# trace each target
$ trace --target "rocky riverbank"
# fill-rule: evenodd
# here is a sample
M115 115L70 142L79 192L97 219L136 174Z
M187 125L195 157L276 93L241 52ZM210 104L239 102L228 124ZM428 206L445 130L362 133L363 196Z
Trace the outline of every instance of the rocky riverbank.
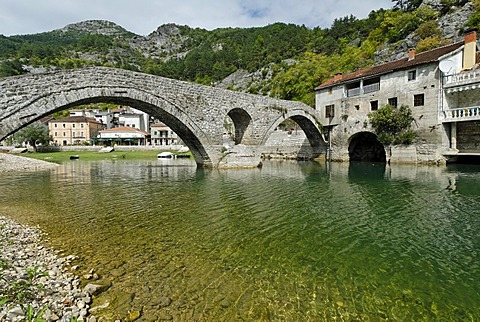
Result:
M60 257L57 252L42 245L42 234L39 229L21 225L5 217L0 216L0 321L34 321L36 317L48 321L81 321L96 322L96 317L87 315L92 296L87 288L80 290L80 281L71 271L70 263L76 256Z
M20 156L10 154L6 153L0 153L0 172L21 171L34 171L45 170L54 168L58 166L58 164L53 163Z

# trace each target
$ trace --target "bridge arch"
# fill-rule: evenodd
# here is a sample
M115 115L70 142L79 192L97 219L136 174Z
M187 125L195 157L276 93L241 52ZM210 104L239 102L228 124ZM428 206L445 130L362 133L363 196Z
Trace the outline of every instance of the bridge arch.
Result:
M53 93L36 100L24 108L38 111L35 115L31 114L30 117L20 117L14 126L15 130L7 135L12 134L27 125L43 117L59 111L80 105L84 105L94 103L110 103L129 106L135 108L159 119L171 128L182 140L190 150L197 164L204 166L210 166L211 159L204 145L209 144L209 139L190 117L181 109L161 97L130 88L126 91L118 91L117 88L113 90L107 86L105 87L73 89L59 93Z
M302 109L293 109L289 111L286 111L272 123L272 125L264 135L262 141L263 145L269 137L279 126L283 122L288 119L292 120L299 125L299 126L304 132L309 142L312 149L312 153L311 157L313 158L317 157L326 152L327 142L326 142L322 132L323 128L321 124L315 116L315 112L311 114L306 111Z
M349 160L352 161L385 162L386 162L386 154L384 146L379 141L375 133L364 131L363 132L359 132L353 135L349 138L348 143Z
M244 136L248 140L251 134L252 130L252 118L248 112L243 109L239 108L232 108L226 115L232 120L233 124L234 133L230 133L235 144L239 144L243 143Z

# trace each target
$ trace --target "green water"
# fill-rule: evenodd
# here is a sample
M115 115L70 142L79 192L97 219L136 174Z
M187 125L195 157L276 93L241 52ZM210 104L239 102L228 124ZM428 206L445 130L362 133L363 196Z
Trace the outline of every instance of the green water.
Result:
M112 288L94 299L93 307L108 303L108 308L96 312L108 320L125 319L131 312L140 311L142 321L153 321L159 317L184 321L480 321L480 168L471 166L457 167L385 166L369 164L330 164L283 162L265 162L263 169L215 171L198 170L189 160L137 161L69 162L52 171L30 174L1 174L0 179L0 213L29 224L38 224L49 234L52 245L80 257L78 274L83 275L94 269L100 280L112 280Z

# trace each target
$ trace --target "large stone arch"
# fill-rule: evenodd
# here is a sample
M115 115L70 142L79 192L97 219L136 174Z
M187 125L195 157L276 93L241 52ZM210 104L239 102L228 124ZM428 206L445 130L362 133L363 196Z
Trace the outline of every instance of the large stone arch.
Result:
M366 131L362 131L364 132L359 132L353 135L349 138L348 143L349 160L352 161L386 162L386 154L384 146L379 142L377 137L374 133Z
M314 158L326 153L327 144L323 135L322 130L322 126L313 113L311 114L302 109L293 109L285 112L272 123L271 127L268 130L264 135L262 139L262 145L264 145L267 140L272 133L276 130L281 123L288 119L290 119L297 123L304 132L309 142L312 149L311 153L311 157Z
M81 105L93 103L111 103L130 106L147 113L161 120L175 132L189 148L197 164L208 167L211 166L211 159L205 146L209 146L210 142L208 137L184 111L161 97L146 93L137 89L128 88L128 91L119 91L118 88L113 88L107 87L101 87L74 89L57 93L51 93L31 102L32 103L24 106L24 110L34 110L38 112L18 117L16 122L9 125L15 129L7 134L9 135L34 121L58 111Z

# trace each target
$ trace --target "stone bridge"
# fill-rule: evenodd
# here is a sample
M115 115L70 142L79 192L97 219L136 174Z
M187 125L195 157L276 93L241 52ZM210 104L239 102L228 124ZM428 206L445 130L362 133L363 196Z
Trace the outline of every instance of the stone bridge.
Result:
M283 100L204 86L141 73L118 69L102 67L89 68L57 71L41 74L32 74L0 78L0 141L21 128L45 116L57 111L84 104L104 102L130 106L147 113L168 125L183 141L190 149L198 165L205 167L245 167L258 166L261 161L261 148L280 123L289 118L296 122L304 131L312 149L312 158L325 152L325 142L322 136L318 112L303 103ZM224 120L228 115L235 125L234 144L226 145L224 141Z

